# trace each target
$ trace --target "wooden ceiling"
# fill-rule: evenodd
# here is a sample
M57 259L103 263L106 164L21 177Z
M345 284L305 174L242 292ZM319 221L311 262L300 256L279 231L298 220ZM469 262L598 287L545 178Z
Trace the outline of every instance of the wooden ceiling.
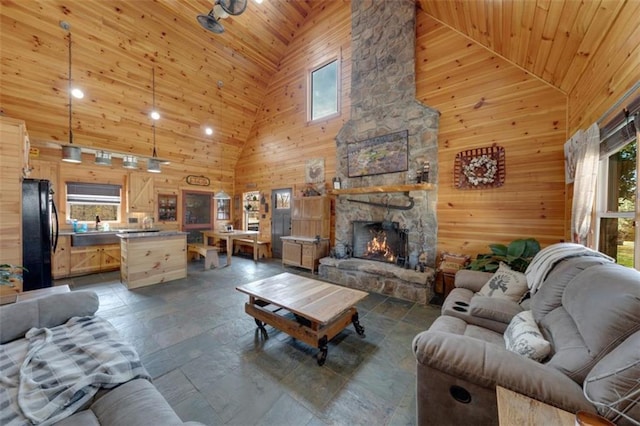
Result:
M156 138L159 156L195 168L216 168L234 170L270 80L298 29L320 9L324 0L265 0L261 5L250 0L246 12L220 21L226 33L219 35L203 30L196 21L197 14L208 14L213 2L208 0L2 0L0 36L1 56L1 108L5 115L26 120L32 140L68 142L68 69L67 32L60 27L60 20L70 23L73 40L72 74L74 82L85 90L86 98L73 103L74 144L149 156L152 152L153 140L149 113L152 106L152 67L156 74L156 105L163 117L157 124ZM422 10L566 93L570 92L582 74L589 60L627 2L623 0L416 0ZM204 126L214 127L214 136L205 136Z

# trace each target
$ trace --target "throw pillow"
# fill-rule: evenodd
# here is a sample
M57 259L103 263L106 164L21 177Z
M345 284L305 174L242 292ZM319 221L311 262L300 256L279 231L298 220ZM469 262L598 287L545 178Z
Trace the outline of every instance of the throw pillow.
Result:
M528 291L528 287L526 277L523 273L511 270L507 264L501 262L498 269L477 294L483 296L508 299L518 303Z
M524 311L514 316L506 330L503 336L504 338L507 350L517 353L537 361L541 361L549 355L551 348L551 344L544 339L533 317L532 311Z

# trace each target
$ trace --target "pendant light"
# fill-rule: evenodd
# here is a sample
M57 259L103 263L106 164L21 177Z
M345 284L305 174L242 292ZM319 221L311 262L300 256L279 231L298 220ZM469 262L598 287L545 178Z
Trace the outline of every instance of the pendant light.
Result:
M159 113L155 110L155 68L152 68L152 84L153 102L151 116L152 120L153 142L153 147L152 158L149 158L147 162L147 171L154 173L161 173L160 162L157 157L156 146L156 122L160 117Z
M69 105L68 103L69 115L69 144L62 147L62 161L72 163L81 163L82 152L80 147L73 145L72 116L72 65L72 59L71 55L72 47L72 41L69 23L61 22L60 24L62 28L68 30L68 97Z
M111 153L101 150L95 152L95 164L99 165L103 165L110 166L112 163L112 157Z
M129 155L125 155L123 158L123 168L128 169L137 169L138 167L138 161L136 156Z
M230 195L229 195L223 190L221 190L218 192L214 194L213 199L220 200L226 200L231 199Z

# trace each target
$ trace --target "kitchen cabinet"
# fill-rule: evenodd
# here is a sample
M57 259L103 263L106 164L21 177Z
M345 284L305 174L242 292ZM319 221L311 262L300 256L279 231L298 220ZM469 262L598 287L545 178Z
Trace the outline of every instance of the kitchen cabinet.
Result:
M158 194L158 221L167 222L173 222L177 221L177 195L167 194Z
M291 235L296 236L329 238L330 230L330 201L328 197L324 196L315 196L311 197L303 197L293 198L292 202L291 217Z
M309 269L314 273L319 263L319 259L329 254L330 212L330 199L325 196L315 196L313 197L300 197L292 199L291 214L291 236L281 237L283 244L282 264Z
M73 247L70 248L70 265L69 276L75 276L114 270L118 270L120 266L120 244L108 244L106 245L93 246Z
M29 139L24 121L4 117L0 117L0 182L2 182L2 191L0 191L0 263L5 263L17 265L22 265L22 228L21 224L22 212L22 178L29 176Z
M147 173L133 172L129 174L129 179L127 195L127 212L138 212L151 213L155 210L154 191L153 177Z
M55 252L52 257L52 278L57 279L67 277L70 275L70 261L71 237L67 235L60 235L58 239L58 244Z

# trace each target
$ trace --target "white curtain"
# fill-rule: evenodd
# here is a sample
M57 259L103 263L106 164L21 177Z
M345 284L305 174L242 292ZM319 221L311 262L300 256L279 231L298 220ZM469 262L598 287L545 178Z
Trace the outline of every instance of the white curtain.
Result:
M572 241L580 244L587 245L589 233L591 228L591 219L593 211L596 188L596 184L598 168L600 135L598 125L594 123L586 132L579 132L582 136L578 142L578 147L576 155L576 165L572 211Z

